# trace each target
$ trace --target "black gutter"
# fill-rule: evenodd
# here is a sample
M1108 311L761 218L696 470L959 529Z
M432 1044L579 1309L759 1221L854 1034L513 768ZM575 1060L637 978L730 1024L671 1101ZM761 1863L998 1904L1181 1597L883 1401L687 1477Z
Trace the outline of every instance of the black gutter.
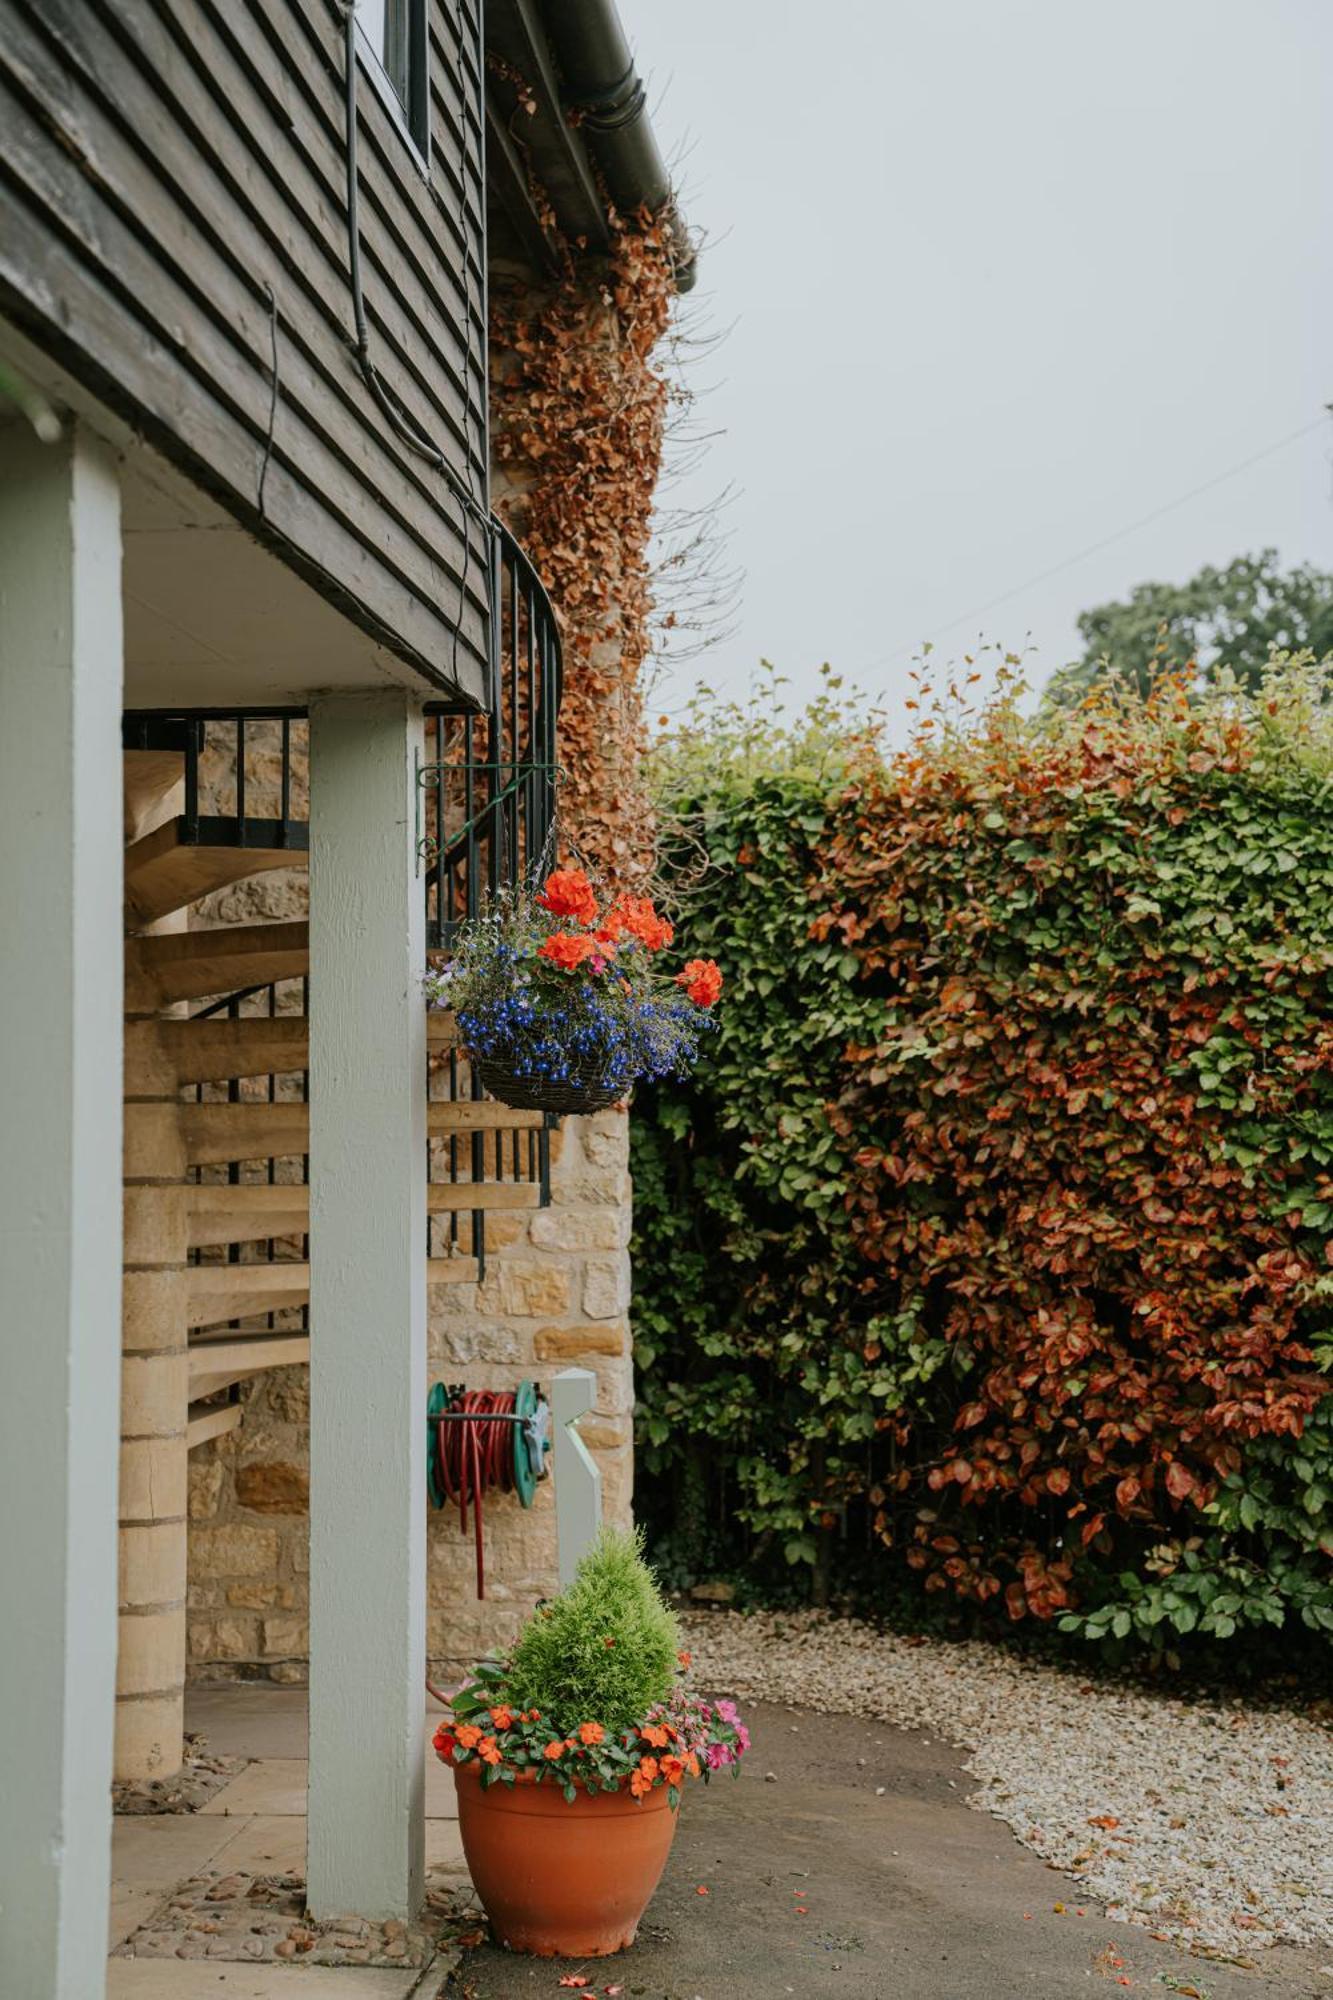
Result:
M646 111L646 97L614 0L547 0L542 9L545 30L563 78L562 103L575 120L602 175L612 202L626 217L645 207L655 216L664 215L672 232L677 289L687 293L696 281L696 254L676 205L670 179Z

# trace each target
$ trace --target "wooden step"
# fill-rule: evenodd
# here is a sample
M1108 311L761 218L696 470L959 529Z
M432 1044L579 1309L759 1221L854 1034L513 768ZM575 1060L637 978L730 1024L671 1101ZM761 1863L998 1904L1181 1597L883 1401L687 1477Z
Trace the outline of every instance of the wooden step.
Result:
M214 1246L305 1235L309 1226L309 1189L301 1185L199 1185L188 1189L188 1242L191 1247ZM465 1182L431 1183L427 1189L427 1212L431 1214L481 1211L534 1209L540 1206L540 1189L535 1183Z
M191 1450L239 1427L243 1413L241 1403L229 1403L214 1405L202 1404L197 1408L191 1407L188 1412L186 1434L187 1450Z
M427 1286L475 1283L479 1277L479 1260L469 1256L440 1257L427 1261Z
M459 1182L431 1182L427 1189L427 1212L432 1213L533 1209L540 1207L540 1188L536 1183L508 1182L463 1181Z
M309 1150L309 1106L303 1103L259 1103L182 1105L179 1110L179 1124L189 1165L203 1165L306 1155ZM430 1137L445 1137L462 1133L539 1129L543 1123L542 1113L514 1110L491 1102L435 1102L427 1105L427 1126Z
M307 1263L224 1264L192 1267L188 1275L187 1325L192 1328L212 1326L232 1320L296 1308L308 1304L310 1276Z
M228 926L126 940L126 1010L142 1015L181 1000L208 998L307 974L308 968L308 923L301 920L282 923Z
M542 1112L516 1109L489 1100L432 1101L427 1108L427 1130L431 1137L447 1136L463 1132L525 1130L539 1130L544 1126L545 1116Z
M197 1185L190 1186L187 1197L189 1247L228 1245L250 1241L302 1236L308 1231L309 1191L305 1185Z
M196 844L185 839L186 820L182 817L167 822L133 843L125 853L125 898L128 923L141 926L189 906L217 890L262 873L284 868L304 868L308 862L308 852L295 848Z
M125 1025L125 1089L127 1097L164 1095L185 1084L304 1072L308 1064L308 1025L303 1015L171 1020L135 1019ZM428 1045L433 1053L453 1047L456 1033L452 1015L428 1015Z
M308 1152L309 1107L301 1102L277 1103L180 1105L177 1117L189 1166L303 1156Z
M189 1394L192 1399L206 1396L266 1369L308 1362L310 1357L310 1335L303 1330L287 1333L236 1334L191 1343L189 1349Z
M124 836L127 844L133 843L156 827L168 813L173 816L179 813L182 801L171 796L183 787L184 757L181 751L131 750L123 754Z
M233 1019L221 1017L191 1020L132 1019L125 1026L125 1096L166 1096L185 1084L302 1072L307 1064L308 1036L303 1015Z

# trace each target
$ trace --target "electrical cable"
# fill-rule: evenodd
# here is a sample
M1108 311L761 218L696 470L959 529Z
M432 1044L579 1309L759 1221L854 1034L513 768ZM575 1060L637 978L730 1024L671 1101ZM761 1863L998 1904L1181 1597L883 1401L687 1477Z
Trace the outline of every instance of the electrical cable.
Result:
M1321 416L1118 530L1083 548L974 609L931 629L937 637L986 614L1140 530L1310 434L1329 421L1332 404ZM889 664L920 642L907 640L858 670L864 673Z
M278 338L278 311L276 294L271 284L266 281L264 287L269 307L271 358L271 391L265 440L257 486L257 508L260 515L265 515L265 485L272 454L280 389Z

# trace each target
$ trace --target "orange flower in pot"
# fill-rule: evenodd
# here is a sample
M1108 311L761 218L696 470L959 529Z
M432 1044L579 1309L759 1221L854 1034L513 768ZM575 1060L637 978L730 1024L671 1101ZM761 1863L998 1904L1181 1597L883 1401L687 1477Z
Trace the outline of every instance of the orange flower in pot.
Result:
M666 1864L685 1784L737 1765L750 1740L733 1704L689 1697L679 1683L688 1660L634 1535L604 1529L564 1593L535 1612L505 1660L484 1662L452 1701L453 1716L435 1734L436 1753L455 1770L461 1833L469 1870L498 1942L518 1952L583 1958L614 1953L630 1944Z

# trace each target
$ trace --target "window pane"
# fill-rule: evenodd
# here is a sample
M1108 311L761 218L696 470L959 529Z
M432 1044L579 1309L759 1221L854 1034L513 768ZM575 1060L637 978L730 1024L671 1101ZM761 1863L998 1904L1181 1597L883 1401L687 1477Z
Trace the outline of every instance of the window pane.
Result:
M383 19L381 48L384 68L401 102L407 109L409 102L410 26L409 19L411 0L379 0L379 11Z
M386 26L386 0L358 0L356 11L357 22L375 54L383 62Z

